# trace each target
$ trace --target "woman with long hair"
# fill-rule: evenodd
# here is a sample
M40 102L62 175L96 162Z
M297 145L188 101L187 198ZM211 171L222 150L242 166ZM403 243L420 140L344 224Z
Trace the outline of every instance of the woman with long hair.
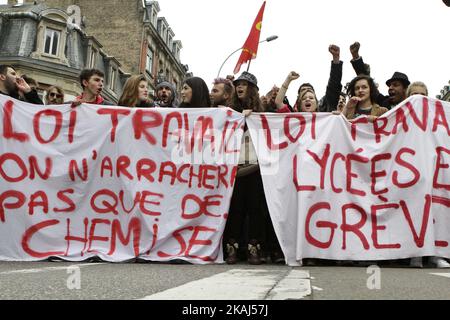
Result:
M276 246L276 237L272 229L274 240L269 238L272 227L264 193L262 180L256 155L248 130L244 134L236 180L230 206L229 214L224 233L224 247L226 251L226 264L236 264L239 258L240 246L246 251L247 260L249 264L258 265L264 262L266 257L263 251ZM242 112L247 115L251 112L264 112L259 93L256 76L244 71L241 76L234 82L235 90L233 107L235 111ZM283 262L281 249L277 250L277 257L272 257L273 262Z
M47 89L47 92L45 96L45 101L47 105L59 105L64 104L64 91L61 87L57 86L52 86Z
M121 96L118 103L119 106L123 106L133 108L133 107L146 108L152 107L152 103L149 99L148 92L148 82L144 75L134 75L129 78L126 82Z
M244 71L240 77L236 80L233 83L235 87L235 94L233 98L233 107L235 111L241 112L244 110L250 110L256 112L264 112L264 108L261 101L259 94L259 89L257 85L257 81L256 77L252 74Z
M185 80L182 87L181 94L181 101L180 108L211 108L211 102L209 92L207 85L204 80L198 77L192 77Z
M382 115L388 111L388 109L380 106L375 102L378 94L374 80L370 77L366 75L361 75L354 78L350 83L347 92L350 98L346 105L343 109L342 113L348 120L354 119L361 115L368 115L369 121L373 122L378 117Z

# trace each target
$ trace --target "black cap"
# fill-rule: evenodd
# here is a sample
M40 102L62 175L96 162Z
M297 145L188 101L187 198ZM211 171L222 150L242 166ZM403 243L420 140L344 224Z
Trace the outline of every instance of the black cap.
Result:
M410 82L407 75L403 73L399 72L395 72L391 78L392 79L390 79L386 81L386 85L389 87L391 83L392 82L396 80L397 80L403 83L405 87L408 87L410 83Z
M259 90L259 89L257 85L257 78L252 74L246 71L244 71L240 76L239 78L232 82L236 87L236 83L239 81L243 80L248 82L253 85Z

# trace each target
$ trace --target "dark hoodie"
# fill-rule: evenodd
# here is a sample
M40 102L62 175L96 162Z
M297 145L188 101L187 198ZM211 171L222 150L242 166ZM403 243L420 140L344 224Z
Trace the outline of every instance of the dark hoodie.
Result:
M157 96L159 90L163 87L169 87L172 93L171 99L168 104L166 104L157 97L154 103L154 107L156 107L177 108L179 105L177 98L177 94L175 86L171 83L166 81L163 81L156 86L156 94Z
M18 100L34 104L40 105L44 105L43 101L40 98L36 90L32 90L28 93L27 93L22 96L21 97L17 91L12 93L5 93L0 91L0 93Z

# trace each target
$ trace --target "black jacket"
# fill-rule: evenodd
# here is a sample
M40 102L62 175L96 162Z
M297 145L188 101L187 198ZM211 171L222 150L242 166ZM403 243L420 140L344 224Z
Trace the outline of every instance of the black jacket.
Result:
M23 97L18 94L8 94L1 92L0 93L18 100L34 104L42 105L44 104L42 100L40 98L36 90L32 90L28 93L24 94L24 97Z
M325 96L320 100L319 107L319 112L331 112L337 110L337 106L339 102L339 98L342 88L341 79L342 81L342 75L343 63L341 60L338 64L331 62L330 78L328 82Z

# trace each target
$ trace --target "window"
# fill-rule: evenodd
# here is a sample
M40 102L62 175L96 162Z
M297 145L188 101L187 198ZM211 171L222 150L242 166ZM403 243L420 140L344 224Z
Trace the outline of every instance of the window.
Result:
M167 41L166 34L166 28L163 24L162 31L161 35L164 41Z
M156 27L158 24L158 13L155 11L153 11L153 21L152 21L154 26Z
M96 51L93 47L91 50L89 64L89 68L95 68L96 64L97 54L97 49Z
M110 75L109 86L112 91L116 90L115 89L116 78L117 70L113 68L111 68Z
M151 21L154 26L158 25L157 24L157 12L154 10L152 10L152 16Z
M45 36L45 40L44 53L56 56L58 55L58 46L61 32L53 29L47 28L46 31Z
M149 46L147 52L146 67L146 71L150 74L152 74L153 66L153 51Z

